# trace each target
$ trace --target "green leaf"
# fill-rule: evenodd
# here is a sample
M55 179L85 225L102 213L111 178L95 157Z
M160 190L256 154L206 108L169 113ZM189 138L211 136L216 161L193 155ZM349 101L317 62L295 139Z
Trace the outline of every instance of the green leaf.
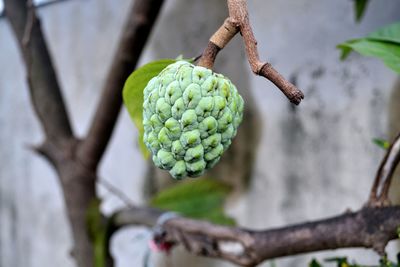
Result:
M369 34L367 38L371 40L382 41L392 42L395 43L400 44L400 22L398 22L384 27L370 34Z
M397 264L390 261L387 257L388 256L385 256L380 259L380 263L379 267L398 267L398 265Z
M334 257L332 258L328 258L324 259L324 261L329 262L333 262L337 263L337 267L348 267L349 265L346 257Z
M197 219L203 219L217 224L230 225L234 225L235 221L224 214L223 206L226 198L231 191L231 187L223 182L208 178L186 180L168 188L160 192L150 200L150 205L160 209L177 212L184 216Z
M311 259L313 260L309 263L309 267L324 267L315 259Z
M390 143L387 141L383 139L375 138L374 137L373 141L375 144L384 149L388 149L390 147Z
M348 45L344 45L347 44L351 43L355 40L351 40L344 43L337 45L337 49L338 47L341 51L340 57L340 61L341 59L342 61L346 59L352 51L352 48Z
M156 76L166 67L171 64L176 62L176 60L170 59L162 59L155 61L151 62L135 70L128 78L125 83L123 90L123 97L124 103L129 113L131 118L135 124L138 129L139 134L138 138L140 148L145 158L149 158L149 153L143 142L143 136L144 132L142 120L143 101L143 91L150 79Z
M341 59L345 59L352 49L362 55L367 56L376 57L382 60L386 66L398 73L400 73L400 44L395 43L391 42L385 42L374 40L370 40L368 38L352 40L346 42L339 45L338 44L338 48L342 50Z
M360 22L362 18L365 13L368 2L368 0L354 0L354 4L355 16L357 22Z
M353 50L365 56L377 57L382 60L384 64L396 72L400 74L400 23L395 23L384 27L370 34L364 38L349 40L337 46L341 51L341 59L344 60Z

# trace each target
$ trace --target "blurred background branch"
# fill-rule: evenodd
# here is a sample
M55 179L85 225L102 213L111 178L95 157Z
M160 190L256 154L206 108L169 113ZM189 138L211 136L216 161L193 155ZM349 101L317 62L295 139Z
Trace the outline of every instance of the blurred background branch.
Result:
M117 52L106 83L103 96L87 138L81 143L73 134L69 119L48 48L40 26L39 19L36 15L35 8L32 2L24 0L5 0L5 12L11 24L25 62L32 102L38 117L46 135L46 140L36 150L48 158L59 175L60 184L63 190L66 207L74 240L74 248L72 253L78 266L84 267L93 266L97 256L93 241L88 236L87 214L97 199L95 184L97 179L96 168L110 138L121 106L122 98L121 92L124 82L128 76L132 72L145 44L163 2L162 0L146 1L148 0L135 1L127 20ZM109 256L105 263L109 266L113 266L113 260ZM97 204L93 207L99 208Z

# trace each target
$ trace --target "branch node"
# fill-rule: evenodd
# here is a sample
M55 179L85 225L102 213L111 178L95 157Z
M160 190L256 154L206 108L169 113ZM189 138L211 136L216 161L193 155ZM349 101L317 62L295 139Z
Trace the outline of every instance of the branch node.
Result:
M210 41L211 42L213 43L221 49L223 49L229 42L237 33L239 29L229 18L224 21L224 22L222 26L211 36Z
M274 69L270 63L265 63L261 68L258 75L262 76L266 78L276 85L285 95L292 103L298 105L304 97L304 94L294 85L285 79L279 72Z
M387 206L391 205L389 197L389 191L394 172L396 169L400 161L400 133L399 133L387 151L379 166L374 182L372 186L369 199L366 205L372 207Z
M218 52L225 47L228 42L239 32L241 33L245 44L246 53L250 67L254 74L262 76L270 80L284 93L291 102L297 105L304 99L304 94L275 70L269 63L260 62L257 47L257 41L254 36L249 19L247 5L245 0L228 0L229 17L224 22L222 26L215 32L203 53L198 65L211 69L212 69L216 57Z

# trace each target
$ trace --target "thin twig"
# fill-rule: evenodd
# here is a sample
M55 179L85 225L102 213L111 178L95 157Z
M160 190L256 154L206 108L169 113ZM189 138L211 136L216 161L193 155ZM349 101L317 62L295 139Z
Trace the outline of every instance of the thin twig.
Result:
M371 191L369 200L367 205L372 206L381 206L390 205L390 201L388 196L389 192L390 185L393 177L394 172L400 161L400 132L387 151L382 161L381 162L374 181Z
M265 63L261 69L259 73L260 76L262 76L266 78L276 85L285 95L291 102L295 104L299 104L304 97L303 93L293 84L285 79L278 71L274 69L270 63Z
M213 66L218 52L224 48L234 36L238 33L239 29L229 18L224 21L222 26L214 33L210 40L199 61L198 65L211 69Z
M128 207L134 207L135 205L133 201L121 190L119 189L111 183L109 182L105 179L98 179L97 182L105 188L111 193L119 199Z
M229 17L211 38L198 65L203 66L208 68L212 68L217 54L233 37L239 30L244 41L248 60L252 70L255 74L266 78L275 84L293 104L299 104L304 97L304 94L294 85L288 81L268 63L262 62L260 61L257 47L257 43L249 19L248 10L246 0L227 0L229 12Z
M260 61L257 47L257 42L254 35L249 19L247 4L247 0L228 0L229 15L232 20L237 22L244 40L245 44L247 57L252 70L256 74L264 77L272 81L288 98L291 102L295 104L299 104L304 97L303 93L295 86L285 79L275 70L272 67L269 63L265 63Z
M205 49L201 56L198 64L196 65L201 66L210 69L212 69L217 55L221 49L221 48L217 46L217 45L210 41L209 41L206 48Z

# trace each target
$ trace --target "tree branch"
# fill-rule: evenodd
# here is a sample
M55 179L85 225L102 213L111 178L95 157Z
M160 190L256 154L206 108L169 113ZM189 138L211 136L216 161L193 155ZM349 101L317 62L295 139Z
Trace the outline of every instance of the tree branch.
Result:
M176 218L168 220L162 225L164 232L154 238L157 242L173 244L182 244L189 252L198 255L224 259L243 266L254 266L268 259L297 254L331 249L355 247L371 248L383 256L388 241L397 238L397 230L400 225L400 206L388 206L388 192L394 171L400 160L400 133L391 145L380 166L372 190L368 205L356 212L350 212L330 218L274 229L259 231L215 225L207 222L183 218ZM135 224L150 226L156 225L159 217L164 212L150 208L141 208L133 207L129 209L118 211L112 216L111 221L113 232L124 226Z
M119 114L122 102L122 91L125 81L134 69L143 49L163 3L163 0L138 0L135 1L124 28L122 37L104 86L103 91L87 136L83 141L78 150L78 156L84 165L95 169L100 161L110 139Z
M353 213L348 213L331 218L274 229L259 231L215 225L207 222L183 218L170 219L165 223L163 228L165 232L160 236L156 237L159 242L167 242L184 245L188 251L197 255L224 259L243 266L254 266L268 259L297 254L331 249L357 247L372 248L382 255L389 240L397 238L396 231L400 221L400 206L395 207L373 208L367 207ZM117 212L113 217L114 230L133 224L150 226L154 226L162 212L151 208L133 208Z
M34 6L25 0L4 0L5 11L14 32L25 62L30 94L33 106L38 116L42 126L46 134L47 141L59 144L73 137L72 129L64 103L60 88L49 52L44 37L42 33L39 19L36 15Z
M198 65L211 69L212 69L217 55L220 50L224 48L235 35L239 32L239 28L228 18L224 22L222 26L214 33L210 40L199 61Z
M80 267L93 266L93 248L86 231L86 213L90 203L95 197L95 174L76 161L75 152L78 143L73 134L53 65L51 59L32 1L18 0L5 0L5 7L6 15L10 21L24 59L27 72L29 87L32 103L46 136L46 140L36 150L50 160L58 174L66 206L66 210L71 227L74 244L72 254Z
M390 205L389 195L388 197L390 185L393 177L394 172L400 161L400 132L387 151L380 165L375 178L367 205L372 206L385 206Z
M121 104L121 92L124 81L133 69L139 57L162 2L161 0L137 0L125 28L121 44L106 84L106 88L98 108L94 122L88 137L82 144L82 152L88 152L77 155L80 144L73 134L60 89L43 34L40 27L40 23L31 0L5 0L5 7L6 14L10 21L25 62L32 103L46 134L46 140L39 146L35 150L48 158L58 174L65 202L74 242L74 247L71 253L76 260L78 266L84 267L93 266L94 254L94 248L87 232L87 212L90 205L96 197L95 184L97 178L95 169L111 135ZM108 257L107 262L108 266L112 266L112 259Z
M211 38L199 62L198 66L203 66L208 68L212 68L217 54L234 36L239 30L242 35L245 45L247 57L252 70L255 74L265 77L276 85L286 96L293 104L299 104L304 97L304 94L294 85L288 81L278 72L274 69L270 63L261 62L258 55L257 43L249 19L247 4L246 0L227 0L229 12L229 17Z

